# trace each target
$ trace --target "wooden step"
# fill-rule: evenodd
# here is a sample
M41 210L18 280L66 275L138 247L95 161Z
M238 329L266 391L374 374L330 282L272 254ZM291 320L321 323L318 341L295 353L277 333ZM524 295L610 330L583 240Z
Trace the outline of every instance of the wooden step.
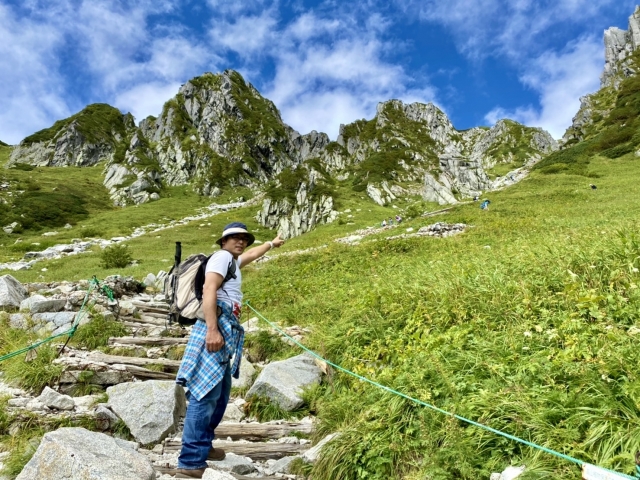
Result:
M145 367L149 365L163 365L165 372L177 372L181 362L176 360L172 360L164 358L158 358L154 359L148 358L133 357L109 355L98 351L93 351L87 356L87 360L105 363L110 365L115 364L131 365L141 367Z
M247 423L224 422L219 424L215 431L217 437L223 439L259 441L270 439L277 439L282 437L291 436L295 433L310 434L313 432L313 423L286 422L281 424Z
M250 457L253 461L273 459L277 460L287 456L298 455L309 449L309 445L282 443L274 443L256 442L244 443L238 442L216 441L214 447L223 449L227 453ZM165 441L163 453L175 453L181 450L181 441ZM218 435L218 428L216 432Z
M147 346L152 347L157 346L186 345L188 341L188 338L159 337L127 337L110 337L108 343L110 345L118 344L123 345L128 345Z

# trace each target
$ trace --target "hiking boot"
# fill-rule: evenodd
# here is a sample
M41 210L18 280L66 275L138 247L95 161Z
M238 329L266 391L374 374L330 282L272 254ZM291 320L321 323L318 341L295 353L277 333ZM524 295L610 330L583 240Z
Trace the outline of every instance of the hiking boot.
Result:
M207 460L214 461L220 461L224 459L226 455L224 450L220 448L214 448L212 447L209 451L208 453Z
M201 479L206 469L207 468L195 469L186 469L178 468L176 473L175 478L188 479Z

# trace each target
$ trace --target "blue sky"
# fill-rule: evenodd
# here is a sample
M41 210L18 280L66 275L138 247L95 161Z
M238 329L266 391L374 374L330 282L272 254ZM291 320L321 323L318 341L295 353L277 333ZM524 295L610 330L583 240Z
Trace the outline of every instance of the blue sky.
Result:
M547 129L559 139L579 107L579 97L597 90L604 61L603 31L612 25L625 29L636 0L370 0L362 2L294 0L290 1L168 0L0 0L0 140L15 144L28 135L74 113L90 103L104 102L133 113L137 120L160 113L163 103L175 95L183 82L206 71L219 72L228 68L237 69L279 108L285 121L303 134L316 129L335 139L340 124L374 116L377 103L394 97L407 102L434 102L445 111L458 129L491 124L504 116Z

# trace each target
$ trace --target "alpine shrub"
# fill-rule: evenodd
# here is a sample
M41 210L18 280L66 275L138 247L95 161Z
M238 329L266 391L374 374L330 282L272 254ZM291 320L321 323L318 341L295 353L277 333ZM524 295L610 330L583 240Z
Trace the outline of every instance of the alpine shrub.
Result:
M101 254L101 266L106 269L115 268L123 268L129 265L134 260L128 246L123 244L115 244L117 245L112 245L104 249Z

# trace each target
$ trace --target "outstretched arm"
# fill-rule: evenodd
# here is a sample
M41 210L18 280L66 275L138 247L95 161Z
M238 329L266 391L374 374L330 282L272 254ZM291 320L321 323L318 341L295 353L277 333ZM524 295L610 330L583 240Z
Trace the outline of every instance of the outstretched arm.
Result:
M282 246L285 241L278 236L271 241L252 248L248 250L240 256L241 262L240 268L244 267L248 264L264 255L273 248L278 248Z

